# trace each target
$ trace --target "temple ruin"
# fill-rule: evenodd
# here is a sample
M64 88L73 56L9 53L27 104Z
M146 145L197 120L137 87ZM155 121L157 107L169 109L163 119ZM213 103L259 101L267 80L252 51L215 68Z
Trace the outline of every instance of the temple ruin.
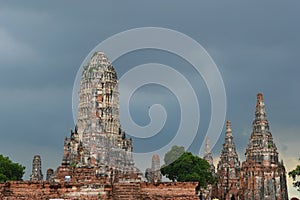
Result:
M225 143L224 141L223 147L220 158L217 168L218 183L217 185L218 197L222 199L237 199L239 188L240 163L233 139L233 136L231 126L231 122L227 120L226 124Z
M223 199L230 200L234 199L249 200L288 200L286 180L286 173L283 161L279 161L278 151L269 128L269 124L266 118L266 114L264 101L262 93L258 93L255 113L255 117L252 124L252 131L245 155L246 159L241 166L238 157L233 139L230 121L227 121L226 126L225 143L224 143L217 169L218 180L217 191L219 199Z
M162 175L160 171L160 167L161 168L159 155L156 154L152 156L152 163L151 168L147 168L145 174L145 176L148 182L151 183L158 183L162 181Z
M62 164L63 166L90 167L97 167L101 170L105 170L107 166L114 169L124 171L133 171L134 165L132 155L132 140L126 138L126 134L121 129L119 118L119 98L117 74L107 57L101 52L95 52L88 64L84 68L80 84L78 112L78 122L73 133L71 129L70 138L65 138L64 147L64 154Z
M287 200L288 198L286 180L286 173L283 161L279 161L277 148L273 140L272 134L269 129L269 124L266 118L266 114L264 101L262 93L258 93L255 114L255 118L252 124L253 129L250 138L250 140L245 153L246 159L242 164L240 179L240 192L243 199L248 200L262 199L267 200Z
M145 176L148 181L143 181L142 173L134 166L132 151L133 147L132 141L121 128L119 116L119 98L117 74L107 57L101 52L95 52L86 66L84 67L80 83L78 114L78 122L74 129L70 131L70 136L64 139L63 153L61 165L55 170L49 168L46 173L46 180L43 180L41 158L38 154L33 157L31 181L10 181L0 184L0 199L106 199L123 200L134 199L161 200L166 199L193 200L200 199L195 189L198 183L192 182L162 182L162 177L160 171L160 159L158 155L153 155L151 168L147 168ZM279 161L278 151L269 128L269 124L266 118L265 106L263 96L260 92L257 96L255 116L252 126L252 131L245 155L246 159L241 166L234 142L230 120L226 122L225 140L217 168L215 168L208 138L207 137L204 158L211 166L210 170L218 180L216 184L210 185L200 194L206 199L211 199L215 197L219 199L230 200L236 199L243 200L287 200L286 172L283 161Z
M41 159L40 155L35 155L33 159L32 166L32 173L30 177L30 180L34 181L38 181L43 180L42 168Z
M205 144L205 152L203 158L204 159L208 162L210 166L210 170L212 174L216 179L217 177L217 175L215 171L215 167L214 165L213 158L210 146L209 139L210 138L206 137ZM207 199L211 199L217 196L217 183L213 184L208 184L206 189L202 192L203 197Z

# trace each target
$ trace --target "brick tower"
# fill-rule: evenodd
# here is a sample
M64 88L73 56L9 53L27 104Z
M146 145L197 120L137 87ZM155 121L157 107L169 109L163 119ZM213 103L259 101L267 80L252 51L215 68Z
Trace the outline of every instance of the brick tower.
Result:
M240 164L233 139L233 137L231 127L231 122L227 120L226 124L226 128L225 141L223 145L223 148L221 153L220 160L217 167L218 183L218 197L221 199L231 200L232 199L238 199L239 182Z
M70 138L65 138L64 147L64 154L62 164L62 166L81 167L102 167L101 171L108 167L114 169L122 171L131 171L134 166L132 154L132 140L126 138L125 132L121 130L119 115L119 98L117 74L114 68L105 55L101 52L95 52L88 64L84 68L81 79L80 86L78 112L78 122L74 131L72 129L70 133Z
M242 163L241 178L241 194L243 194L243 199L248 200L288 200L286 181L286 173L283 161L279 161L277 148L275 144L271 133L269 129L269 124L266 118L265 106L262 93L257 93L257 101L256 105L255 118L252 124L253 130L250 137L250 140L245 153L246 161Z
M41 159L40 155L35 155L33 159L32 168L32 173L30 177L30 180L36 181L43 180L43 177L41 163Z

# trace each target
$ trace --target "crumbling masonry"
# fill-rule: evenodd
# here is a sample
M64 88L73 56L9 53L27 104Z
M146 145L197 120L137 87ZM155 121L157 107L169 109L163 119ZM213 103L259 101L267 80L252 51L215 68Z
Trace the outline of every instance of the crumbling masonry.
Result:
M232 199L251 200L288 200L286 180L286 173L283 161L279 161L278 156L278 151L269 128L269 124L266 118L265 106L262 93L258 93L255 113L255 117L252 124L253 129L250 138L245 154L246 158L241 167L238 158L233 140L233 137L231 127L231 123L227 120L226 127L225 143L223 144L223 148L217 170L218 178L218 185L217 190L219 199L224 199L228 200Z
M92 57L88 65L84 67L80 84L79 102L78 111L78 123L74 131L71 129L70 138L65 138L64 147L64 154L62 164L63 166L86 167L98 167L100 171L104 171L107 166L116 170L127 171L133 171L134 165L132 155L132 140L126 138L125 132L121 130L119 118L119 98L117 74L107 57L101 52L96 52Z
M41 159L40 155L35 155L33 159L32 168L32 173L30 177L30 180L36 181L43 180L42 168Z
M164 199L195 200L199 198L195 192L196 183L161 182L160 166L159 157L155 154L152 159L152 166L149 172L148 182L142 182L141 173L134 165L132 154L132 140L126 138L126 134L121 128L119 118L119 99L117 75L113 67L105 55L101 52L95 52L88 64L84 68L80 84L78 115L78 122L74 130L70 130L70 138L65 138L62 163L56 170L48 169L44 182L41 167L41 159L39 155L34 156L30 181L12 181L0 184L0 199L47 199L52 198L75 199L111 199L118 200L139 199L160 200ZM216 198L230 200L234 199L245 200L287 200L286 171L282 161L278 160L278 152L273 140L266 117L263 95L259 93L257 98L255 118L252 124L253 129L246 152L246 160L240 165L233 138L231 123L227 120L225 140L218 165L216 175L208 139L206 141L206 151L204 157L211 166L211 172L219 179L215 185L210 185L203 193L206 199Z

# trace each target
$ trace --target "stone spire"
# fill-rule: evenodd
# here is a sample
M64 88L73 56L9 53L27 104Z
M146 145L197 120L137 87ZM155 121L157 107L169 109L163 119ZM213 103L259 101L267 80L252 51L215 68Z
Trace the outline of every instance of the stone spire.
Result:
M32 168L32 173L30 177L30 180L35 181L43 180L43 176L41 166L41 159L40 155L35 155L33 159Z
M288 198L287 194L285 168L278 158L278 152L271 133L269 129L269 124L266 118L266 114L264 101L262 93L258 93L255 112L255 116L252 125L252 131L245 155L247 160L242 164L241 177L241 189L243 192L243 199L247 199L252 200L256 199L275 200L287 200Z
M152 160L152 164L151 168L153 175L153 181L154 183L161 182L162 176L161 172L160 171L161 166L160 165L160 160L159 155L155 154L154 156L153 154Z
M232 165L231 167L238 169L240 168L240 163L238 158L238 154L237 154L235 145L233 140L233 136L231 126L231 122L228 120L226 123L225 141L223 145L223 149L221 154L221 158L219 164L226 164L226 162L230 162L227 164L231 164ZM237 178L237 173L234 173L230 175L233 178Z
M224 141L223 147L220 158L220 160L217 167L218 183L218 194L219 198L224 199L226 199L237 198L239 186L239 180L240 164L233 139L232 131L231 126L231 122L227 120L226 124L225 143Z
M267 166L271 165L271 163L278 162L278 153L276 145L274 144L272 135L270 131L269 130L269 124L266 118L266 115L265 106L262 93L258 93L257 96L257 100L255 113L255 117L252 124L252 131L250 139L248 146L246 150L246 160L250 162L258 163Z
M159 155L155 154L152 157L152 163L151 168L147 168L145 174L145 176L148 182L155 183L161 182L162 178L162 175L160 171L161 166L160 165L160 160Z
M253 125L254 133L259 133L267 131L269 131L269 126L268 122L266 118L265 104L264 103L263 95L262 93L258 93L257 96L257 100L255 114L255 118L253 122Z
M205 142L205 152L203 158L204 159L210 164L210 169L212 174L216 179L215 165L214 167L213 159L210 146L209 139L210 138L206 137ZM210 199L215 196L217 192L216 190L216 186L215 184L213 185L209 184L205 190L203 190L202 194L206 199Z
M206 136L205 147L205 153L203 158L210 164L211 167L211 171L214 175L215 173L215 167L213 161L213 159L210 146L209 142L209 138L207 137Z

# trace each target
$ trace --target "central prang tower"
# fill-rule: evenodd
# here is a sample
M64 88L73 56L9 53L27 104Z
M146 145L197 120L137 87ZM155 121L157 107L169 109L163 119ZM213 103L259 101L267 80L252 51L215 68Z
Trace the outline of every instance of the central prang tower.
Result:
M119 111L119 98L118 85L117 74L115 70L111 64L106 56L101 52L96 52L93 56L90 61L86 67L84 67L80 84L79 102L78 111L78 133L81 140L87 137L91 134L96 132L99 133L105 132L106 134L114 137L118 135L120 130Z
M78 114L78 122L73 133L72 129L70 138L65 138L64 147L63 166L82 167L95 167L110 168L122 171L129 171L133 169L134 165L132 155L132 139L127 139L125 133L121 129L119 117L119 98L117 74L114 68L105 55L101 52L95 52L88 64L84 67L80 83Z

